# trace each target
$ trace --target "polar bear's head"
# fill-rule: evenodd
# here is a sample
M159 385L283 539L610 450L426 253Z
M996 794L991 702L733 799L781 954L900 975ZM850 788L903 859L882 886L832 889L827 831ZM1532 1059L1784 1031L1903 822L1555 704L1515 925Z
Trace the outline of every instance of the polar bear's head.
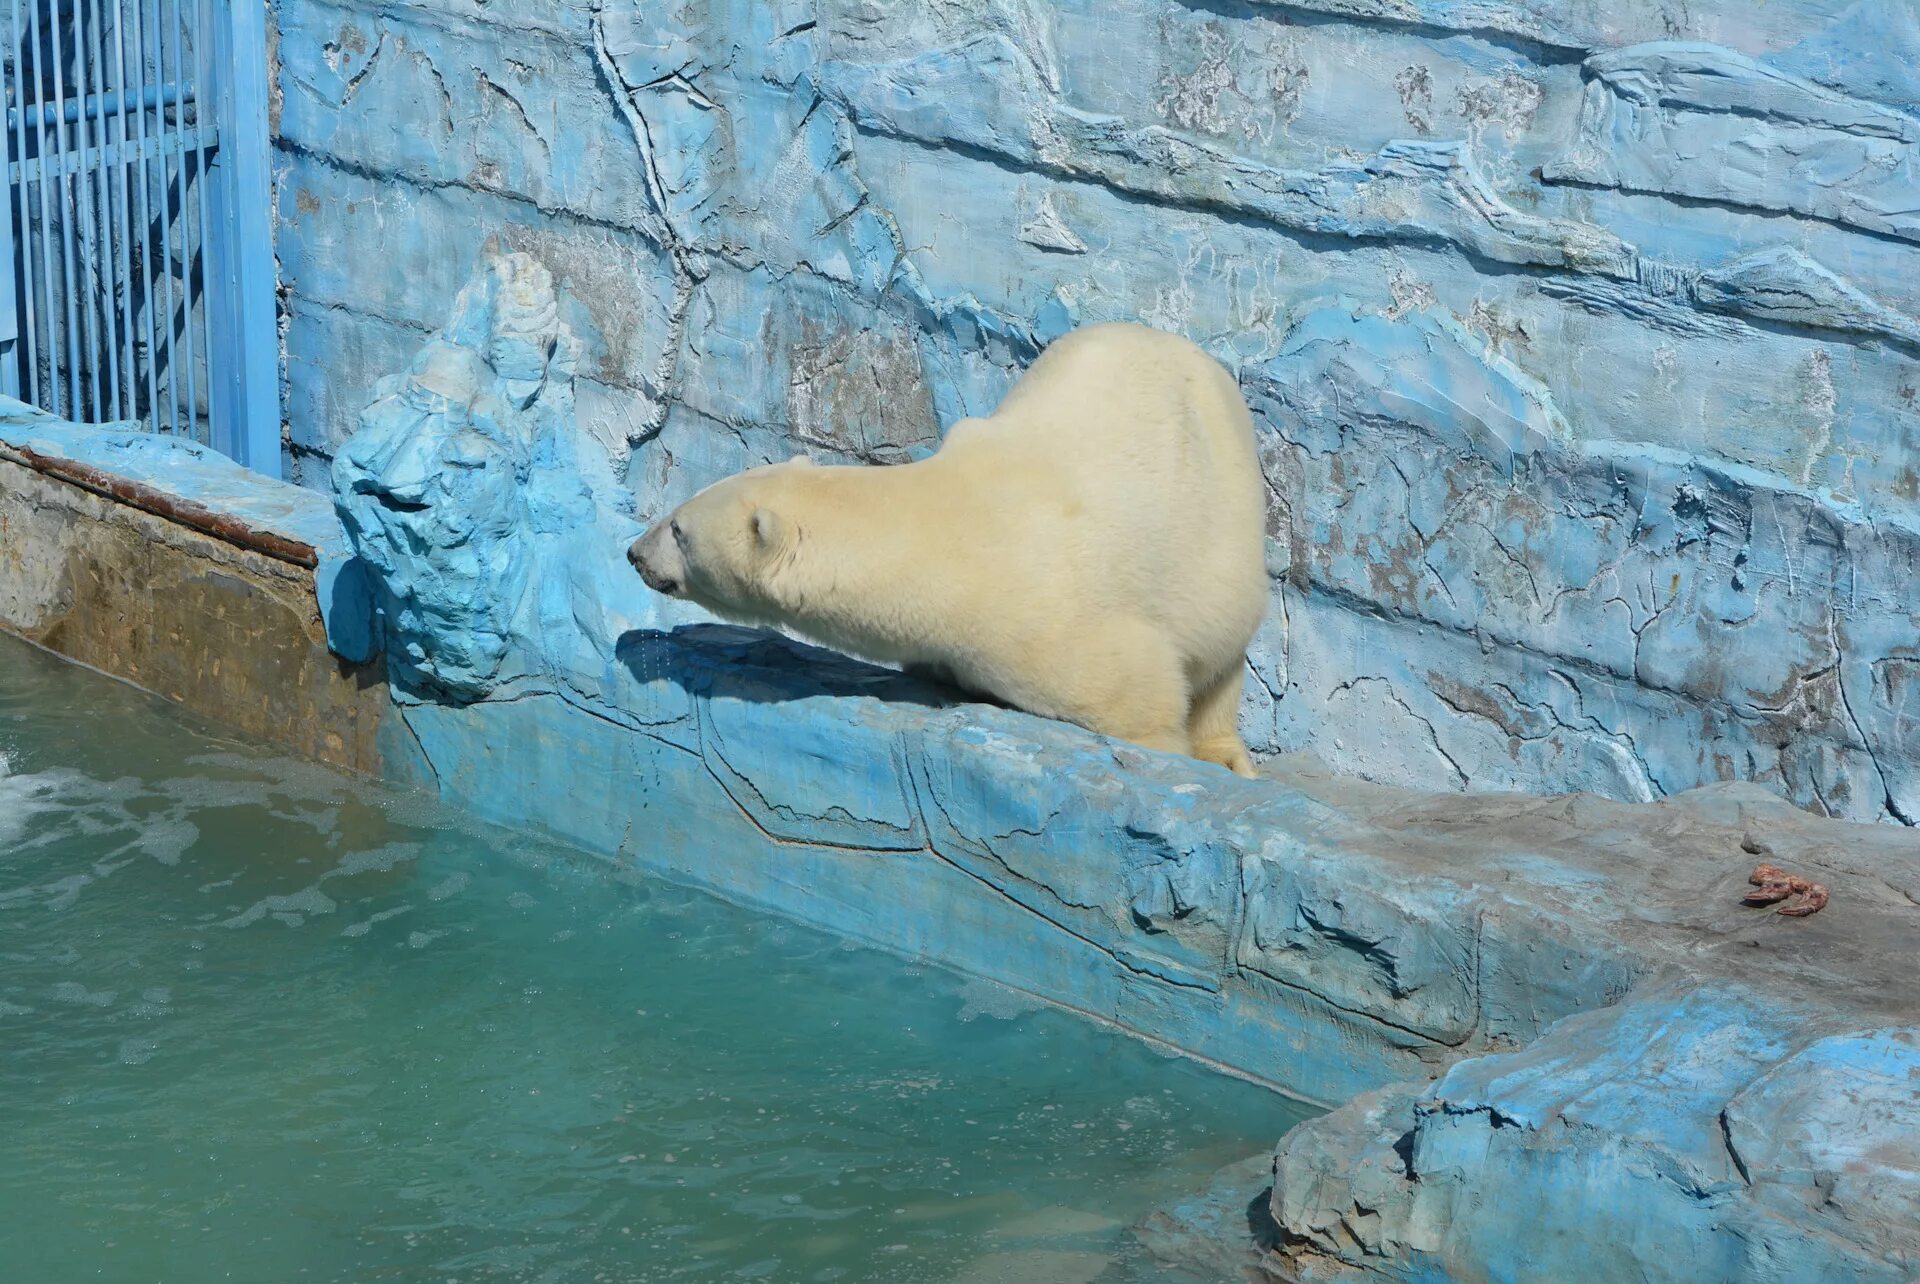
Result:
M774 624L786 618L787 606L776 591L779 572L791 564L796 550L795 529L788 515L794 486L811 462L801 456L785 463L755 468L720 481L693 496L637 539L628 550L627 558L649 587L662 594L688 600L726 619L751 624Z

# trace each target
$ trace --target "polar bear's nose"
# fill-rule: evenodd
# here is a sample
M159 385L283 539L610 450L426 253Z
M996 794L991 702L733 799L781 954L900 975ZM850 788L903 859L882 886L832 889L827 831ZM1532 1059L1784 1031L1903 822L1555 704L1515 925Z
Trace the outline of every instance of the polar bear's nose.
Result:
M647 546L655 533L651 532L632 542L627 553L627 559L648 586L656 591L670 596L679 593L681 586L678 577L649 562Z

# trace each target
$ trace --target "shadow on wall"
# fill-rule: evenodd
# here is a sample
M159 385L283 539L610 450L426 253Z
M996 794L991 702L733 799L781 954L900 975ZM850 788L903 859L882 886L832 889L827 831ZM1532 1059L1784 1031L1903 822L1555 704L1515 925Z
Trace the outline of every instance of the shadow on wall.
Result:
M666 631L633 629L619 638L614 649L618 661L639 684L668 680L691 696L711 693L711 674L716 663L741 662L757 670L778 670L791 679L781 683L731 683L727 696L754 702L778 703L815 698L865 698L937 710L980 701L925 681L762 630L719 624L692 624Z

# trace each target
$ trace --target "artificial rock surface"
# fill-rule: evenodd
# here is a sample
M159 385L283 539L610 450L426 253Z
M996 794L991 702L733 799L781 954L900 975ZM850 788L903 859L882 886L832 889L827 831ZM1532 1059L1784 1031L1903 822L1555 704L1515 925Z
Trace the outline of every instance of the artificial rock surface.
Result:
M1241 729L1257 752L1310 751L1345 773L1422 789L1576 791L1645 802L1720 781L1755 781L1818 813L1911 826L1920 815L1920 231L1920 24L1910 4L1864 0L956 0L695 0L691 2L278 0L280 217L293 471L320 489L371 391L441 326L492 236L548 265L573 336L583 475L609 474L643 520L730 471L797 452L885 462L924 454L959 416L988 411L1042 344L1075 323L1136 318L1193 336L1236 370L1256 414L1271 500L1272 613L1251 658Z

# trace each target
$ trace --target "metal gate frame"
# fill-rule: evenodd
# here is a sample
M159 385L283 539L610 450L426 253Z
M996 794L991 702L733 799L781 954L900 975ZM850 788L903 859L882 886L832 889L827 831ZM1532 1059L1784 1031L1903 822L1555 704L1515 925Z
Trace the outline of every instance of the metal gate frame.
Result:
M267 0L0 0L9 13L0 33L11 55L4 137L7 209L0 219L0 390L77 421L136 420L153 430L197 437L256 471L278 477L281 465L280 378L268 123Z

